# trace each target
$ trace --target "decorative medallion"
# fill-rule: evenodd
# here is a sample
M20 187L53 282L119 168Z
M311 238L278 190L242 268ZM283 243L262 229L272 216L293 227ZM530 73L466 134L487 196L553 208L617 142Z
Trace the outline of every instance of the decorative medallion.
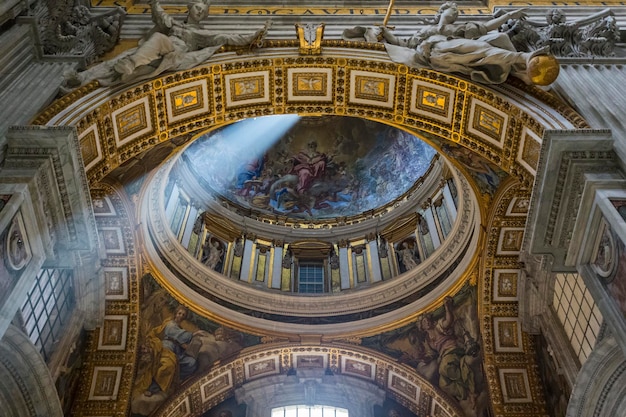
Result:
M356 70L350 71L350 82L352 89L350 90L349 101L356 104L374 105L393 108L394 104L395 90L395 85L396 79L394 75Z
M204 114L209 111L209 102L207 84L207 80L204 79L165 89L168 123L175 123L186 119Z
M501 368L498 372L502 389L504 403L523 403L532 402L530 386L526 369L508 368Z
M88 399L91 401L113 401L117 400L123 367L119 366L95 366L93 370L93 374L90 391Z
M103 159L102 149L100 144L101 142L98 132L97 124L94 123L79 135L80 146L85 169L88 170Z
M535 175L538 165L541 147L541 140L539 136L527 128L525 127L522 132L521 136L521 140L518 153L516 160L533 174Z
M150 99L148 95L141 99L126 105L119 109L112 112L111 117L112 117L116 143L118 147L125 145L136 139L153 131L150 107Z
M505 113L486 103L475 98L471 98L470 111L468 121L467 131L485 140L498 148L503 148L504 142L504 138L507 129L509 116Z
M293 102L303 101L312 102L332 102L333 98L332 91L332 68L320 68L314 67L312 68L290 68L287 72L287 80L288 84L287 91L287 102Z
M512 302L518 300L518 294L517 290L520 271L517 269L493 269L494 276L493 283L494 287L493 296L493 302Z
M224 76L226 95L226 107L229 108L254 104L266 103L270 103L269 75L269 71L258 71L236 74L228 74Z
M436 87L431 84L415 78L412 82L412 96L410 112L419 115L432 118L440 122L447 123L451 123L452 119L455 97L455 90L442 86Z

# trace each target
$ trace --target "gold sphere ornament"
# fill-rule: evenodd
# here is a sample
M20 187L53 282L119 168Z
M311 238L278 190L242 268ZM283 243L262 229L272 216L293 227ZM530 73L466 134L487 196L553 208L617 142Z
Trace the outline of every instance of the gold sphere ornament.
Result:
M549 85L555 81L559 75L560 67L556 57L549 55L536 55L529 60L527 67L527 74L533 84L543 86Z

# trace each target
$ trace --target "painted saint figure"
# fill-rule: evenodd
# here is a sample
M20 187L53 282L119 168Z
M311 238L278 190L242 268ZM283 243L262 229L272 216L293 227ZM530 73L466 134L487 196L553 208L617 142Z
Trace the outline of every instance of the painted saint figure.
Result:
M445 316L435 322L431 315L425 315L417 324L419 329L423 336L423 344L419 346L423 360L428 361L437 360L440 388L450 395L458 400L469 400L473 409L476 405L477 393L474 373L470 364L471 359L478 355L479 347L475 340L465 331L462 341L454 330L454 317L452 309L454 303L452 297L447 297L444 302Z
M328 159L327 155L317 151L317 142L313 141L307 143L308 151L302 151L293 156L293 168L290 172L298 176L298 183L295 190L300 194L304 193L310 188L314 181L322 177L325 172Z
M189 13L185 22L178 21L166 13L157 0L150 0L152 19L155 25L147 37L140 42L138 47L129 50L112 60L101 63L81 73L71 72L65 75L65 85L66 89L84 85L95 79L104 86L120 83L128 83L152 77L169 70L183 70L192 68L207 60L223 45L240 46L260 46L269 28L270 23L250 34L224 34L207 31L199 23L209 15L209 0L194 0L189 6Z

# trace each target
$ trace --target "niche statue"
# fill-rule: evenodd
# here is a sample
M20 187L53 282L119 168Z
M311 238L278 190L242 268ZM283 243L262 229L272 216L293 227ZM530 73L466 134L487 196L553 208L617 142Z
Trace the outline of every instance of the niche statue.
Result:
M209 59L222 45L260 47L270 26L270 21L263 27L250 34L225 34L213 32L203 28L199 23L209 15L209 0L195 0L190 4L187 19L182 23L166 13L157 0L150 0L151 11L154 28L140 41L138 46L124 52L112 60L106 61L79 73L73 71L65 74L65 89L77 88L96 79L103 87L121 83L129 83L153 77L167 71L176 71L189 69Z

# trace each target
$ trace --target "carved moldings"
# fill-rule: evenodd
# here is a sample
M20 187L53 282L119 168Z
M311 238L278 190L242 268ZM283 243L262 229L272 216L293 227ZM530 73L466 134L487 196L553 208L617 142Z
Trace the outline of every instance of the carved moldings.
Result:
M204 223L210 226L211 233L224 240L229 241L234 241L242 235L240 228L235 225L230 220L223 216L217 215L213 213L205 212L204 215Z
M594 173L601 173L611 175L618 175L609 131L594 131L567 133L553 131L543 137L543 146L537 169L539 174L538 183L542 183L542 192L533 194L528 217L529 221L526 227L528 231L524 238L524 247L529 253L552 254L557 268L566 263L576 219L571 213L578 212L587 176Z
M321 257L326 258L329 256L332 249L332 245L330 243L321 241L301 241L297 242L289 243L289 248L295 257L300 258L319 258Z
M394 242L401 238L403 238L415 232L419 219L418 213L414 213L399 219L394 222L381 231L380 234L386 241Z

